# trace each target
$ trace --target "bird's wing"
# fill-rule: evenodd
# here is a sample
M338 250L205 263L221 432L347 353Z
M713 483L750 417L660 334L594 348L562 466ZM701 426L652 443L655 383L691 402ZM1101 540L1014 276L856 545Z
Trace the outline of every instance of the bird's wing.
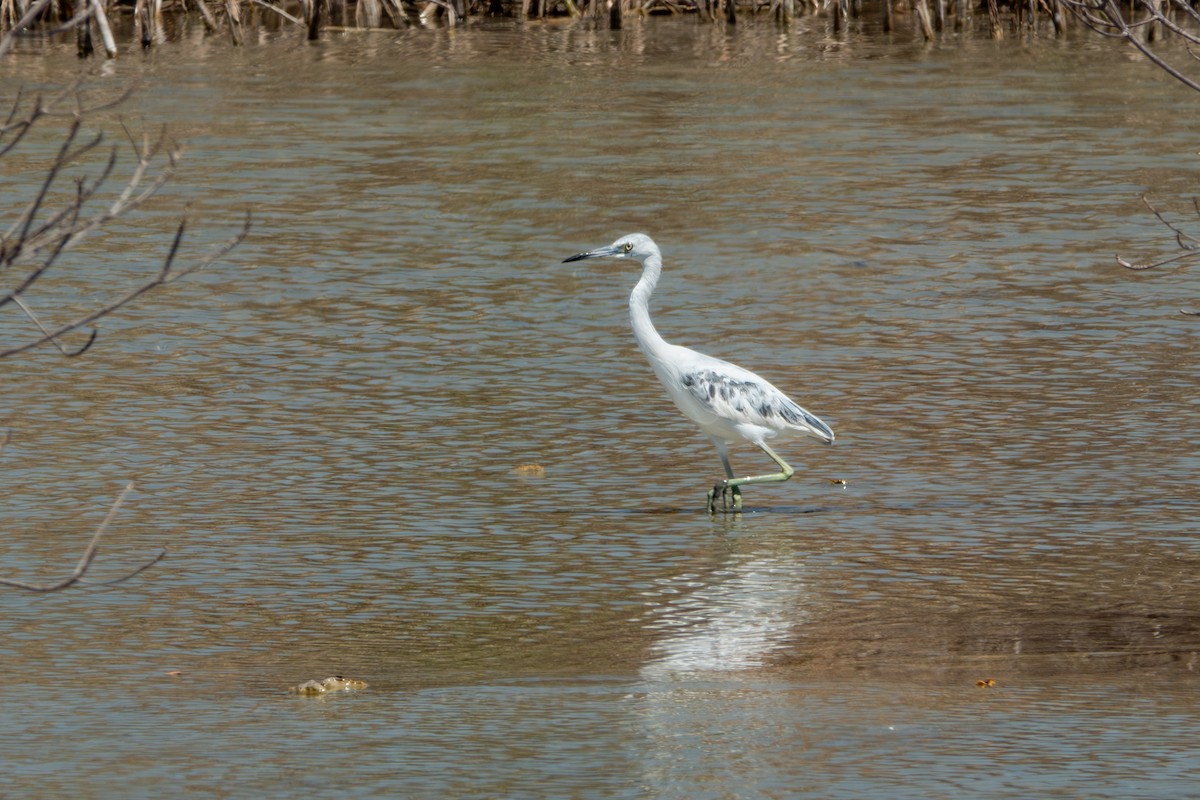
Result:
M803 429L820 438L833 440L833 433L825 423L792 401L773 385L753 373L730 364L719 362L719 366L709 366L686 371L681 376L681 383L698 402L713 414L736 423L746 423L771 429L792 428Z

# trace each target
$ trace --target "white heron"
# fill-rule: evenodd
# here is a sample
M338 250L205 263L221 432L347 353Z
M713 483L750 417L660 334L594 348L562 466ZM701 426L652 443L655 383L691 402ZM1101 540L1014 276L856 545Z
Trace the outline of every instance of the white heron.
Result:
M642 261L643 274L629 297L632 332L649 363L677 407L715 443L727 477L708 492L709 512L715 513L719 497L723 510L740 511L742 504L740 486L754 483L786 481L794 474L793 468L768 445L767 441L811 437L832 445L835 433L820 419L803 409L765 379L734 364L664 341L650 320L649 301L662 272L661 251L649 236L631 233L608 246L570 256L563 263L599 257L629 258ZM776 473L735 478L728 454L728 445L742 440L761 448L781 469Z

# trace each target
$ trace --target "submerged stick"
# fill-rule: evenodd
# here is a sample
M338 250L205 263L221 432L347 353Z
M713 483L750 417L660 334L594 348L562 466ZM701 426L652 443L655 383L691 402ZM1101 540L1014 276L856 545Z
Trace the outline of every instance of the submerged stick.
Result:
M355 11L355 23L357 27L376 28L380 27L382 12L380 5L379 0L357 0Z
M77 58L84 59L91 57L94 53L94 47L91 32L91 24L84 24L76 27Z
M993 38L998 39L1003 37L1003 31L1000 21L997 0L988 0L987 2L991 26L991 33Z
M143 50L151 47L153 43L153 23L149 6L148 0L136 0L135 9L135 18L140 29L140 39Z
M315 41L319 39L321 24L322 13L325 7L325 0L312 0L307 9L311 15L307 21L307 39L310 41Z
M917 15L925 41L931 41L934 37L927 0L916 0L915 4Z
M219 28L215 19L205 0L195 0L197 6L200 11L206 29L210 32L214 32Z
M242 25L238 0L226 0L226 6L230 24L231 33L231 37L234 44L239 46L243 44L243 40Z
M50 4L52 0L38 0L29 6L23 15L6 34L0 37L0 56L4 55L11 46L18 33L33 23Z
M103 45L108 58L115 58L117 54L117 49L113 35L104 10L102 0L91 0L93 16L95 20L100 33Z

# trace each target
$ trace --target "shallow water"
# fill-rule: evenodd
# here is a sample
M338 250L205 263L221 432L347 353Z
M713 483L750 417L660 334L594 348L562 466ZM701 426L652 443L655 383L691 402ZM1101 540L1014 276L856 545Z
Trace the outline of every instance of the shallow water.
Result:
M818 23L742 26L733 34L685 20L648 19L617 33L553 24L339 36L314 44L278 35L239 50L190 30L179 43L109 63L92 80L100 94L141 82L121 115L187 143L179 178L152 207L83 247L36 307L111 294L113 278L157 267L180 212L192 209L192 254L230 234L252 208L254 233L231 257L105 323L93 352L69 362L47 350L5 361L5 575L65 573L126 480L138 481L100 555L98 578L170 549L163 563L121 587L41 596L4 592L4 791L16 795L208 795L734 797L1185 796L1196 783L1197 592L1194 321L1176 313L1199 295L1187 270L1130 274L1111 259L1167 252L1173 242L1137 199L1145 191L1183 220L1194 184L1198 100L1122 50L1037 40L920 45L867 32L834 38ZM757 369L834 427L837 446L785 445L799 472L788 484L746 489L746 514L708 518L703 494L721 467L710 445L668 403L633 343L624 314L637 269L623 262L559 262L636 229L653 234L666 256L654 317L665 337ZM49 58L21 51L0 67L53 85L77 68L68 48ZM286 696L285 686L332 673L368 680L366 692L314 700ZM760 471L766 459L740 448L734 466Z

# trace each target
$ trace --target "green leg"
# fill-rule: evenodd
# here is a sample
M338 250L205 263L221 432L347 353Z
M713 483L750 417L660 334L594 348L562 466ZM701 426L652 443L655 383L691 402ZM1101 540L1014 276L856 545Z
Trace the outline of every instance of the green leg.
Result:
M714 485L707 495L709 514L715 514L717 510L716 505L719 496L723 512L733 511L740 512L742 507L741 491L734 482L734 474L724 442L714 440L723 464L728 479Z
M781 470L779 473L774 473L727 480L729 485L734 487L753 483L774 482L781 482L790 479L794 474L794 469L769 447L764 443L757 443L758 447L774 460Z
M728 497L732 495L732 511L741 512L742 502L739 486L748 484L786 481L794 475L794 469L768 446L764 443L756 443L780 468L780 472L740 478L734 478L727 456L723 449L719 447L728 478L724 481L715 485L708 495L710 513L716 513L716 499L720 496L723 510L729 511Z
M728 480L717 483L708 493L708 509L710 514L715 514L717 510L717 500L720 499L722 512L740 512L742 507L741 493L739 488Z

